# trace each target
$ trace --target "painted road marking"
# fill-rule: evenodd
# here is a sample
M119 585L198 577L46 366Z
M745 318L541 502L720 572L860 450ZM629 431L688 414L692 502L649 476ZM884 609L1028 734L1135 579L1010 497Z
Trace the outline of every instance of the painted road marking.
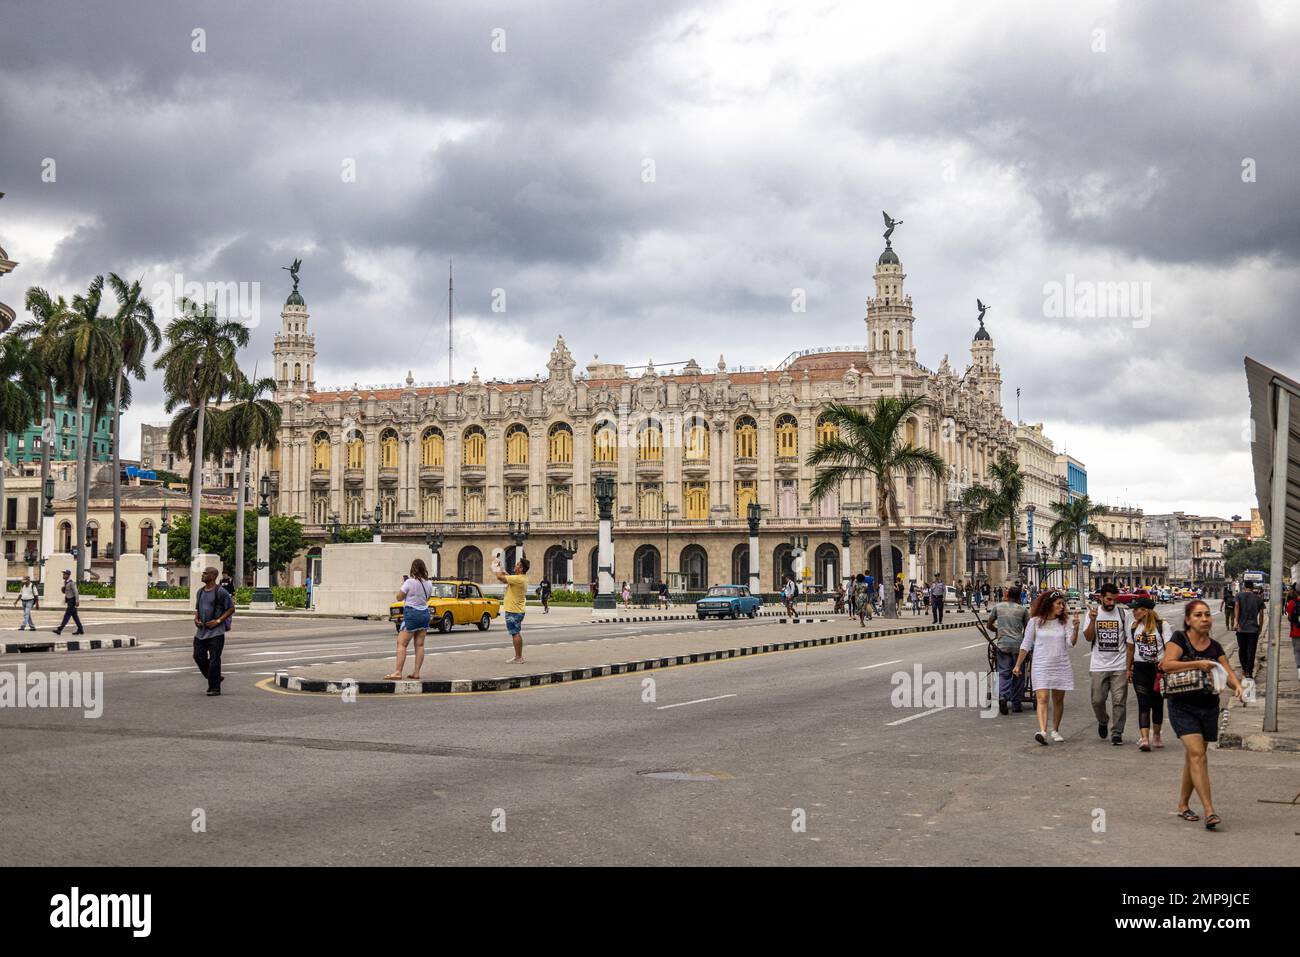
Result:
M868 670L902 662L905 659L896 659L866 666L862 666L857 670Z
M694 704L714 701L738 696L735 694L726 694L722 695L662 706L658 706L657 710L663 710L690 705Z
M944 706L932 709L891 722L887 722L886 726L895 726L920 718L954 707L955 706Z
M967 650L979 647L986 647L988 642L982 641L980 642L965 646L963 646L958 650Z

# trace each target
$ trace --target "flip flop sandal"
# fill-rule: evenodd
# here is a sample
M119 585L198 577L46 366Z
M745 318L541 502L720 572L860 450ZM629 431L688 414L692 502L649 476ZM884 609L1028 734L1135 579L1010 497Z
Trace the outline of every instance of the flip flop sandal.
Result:
M1200 817L1189 809L1178 812L1177 816L1183 820L1192 822L1199 821Z
M1217 814L1210 814L1205 820L1204 825L1207 830L1214 830L1222 821L1221 817Z
M399 673L392 673L384 676L383 680L401 680L403 676Z
M419 680L419 675L415 674L410 674L405 677L410 680Z

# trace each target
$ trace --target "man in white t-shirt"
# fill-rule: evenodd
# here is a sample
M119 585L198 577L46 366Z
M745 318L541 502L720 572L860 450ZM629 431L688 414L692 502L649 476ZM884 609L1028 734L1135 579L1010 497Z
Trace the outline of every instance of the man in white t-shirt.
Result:
M1090 668L1092 705L1098 721L1098 735L1104 741L1109 731L1112 744L1118 746L1123 744L1122 737L1126 719L1128 688L1127 674L1131 623L1125 610L1117 604L1118 587L1108 581L1100 587L1100 606L1091 609L1084 637L1092 646ZM1111 704L1107 713L1107 698Z

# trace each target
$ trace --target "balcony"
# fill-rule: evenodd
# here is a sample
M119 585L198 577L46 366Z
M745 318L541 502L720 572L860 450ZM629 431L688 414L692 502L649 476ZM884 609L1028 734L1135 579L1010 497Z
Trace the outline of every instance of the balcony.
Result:
M426 486L439 486L443 483L444 470L442 465L430 466L422 465L419 470L419 480L421 485Z
M463 464L460 469L460 476L463 483L467 485L476 486L484 484L486 476L486 466L479 464L472 465L468 464Z
M797 456L778 456L775 460L775 470L777 474L783 477L791 477L797 474L799 463Z
M733 470L735 475L742 478L748 478L754 476L757 471L757 459L751 456L749 457L737 457L734 459Z
M507 462L503 467L503 478L508 482L518 483L528 481L530 474L530 469L527 462L521 463L513 463Z
M378 479L380 487L395 487L398 483L398 469L394 466L389 467L381 467L378 474Z
M546 468L546 474L549 480L567 480L571 478L573 474L573 465L571 461L568 462L548 462Z
M645 478L656 478L662 476L664 467L662 460L645 460L639 459L636 464L636 473L638 477Z
M684 458L682 464L682 474L687 477L692 478L706 478L710 474L711 468L711 464L708 458Z
M328 488L330 484L330 472L326 469L312 469L310 483L313 488L321 489ZM277 484L277 479L273 477L272 480L273 484ZM277 473L272 473L273 476Z
M353 488L363 487L365 479L363 468L353 468L349 467L344 470L344 483L346 487Z

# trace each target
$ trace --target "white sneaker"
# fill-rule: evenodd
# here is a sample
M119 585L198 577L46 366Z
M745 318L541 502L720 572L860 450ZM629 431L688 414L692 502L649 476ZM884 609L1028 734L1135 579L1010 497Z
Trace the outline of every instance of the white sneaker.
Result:
M1064 742L1064 737L1056 730L1052 730L1050 733L1052 740L1056 742Z

